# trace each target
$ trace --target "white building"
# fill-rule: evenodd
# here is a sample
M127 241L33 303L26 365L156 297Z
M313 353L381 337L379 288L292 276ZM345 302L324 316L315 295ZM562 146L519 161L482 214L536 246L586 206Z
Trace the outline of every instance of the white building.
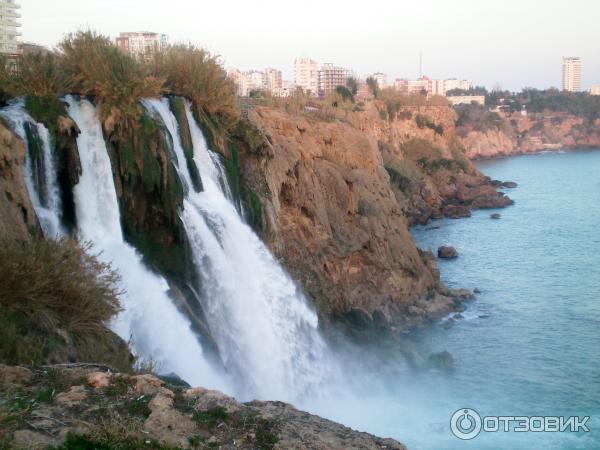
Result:
M594 85L596 86L592 86L589 91L589 94L595 96L600 96L600 85Z
M372 78L376 80L379 88L382 89L388 87L387 76L387 74L379 72L372 74L371 77Z
M481 95L463 95L461 96L447 96L447 99L453 106L466 104L467 105L474 103L481 105L485 105L485 96Z
M454 79L448 79L444 80L444 94L451 90L458 89L465 90L469 90L472 88L472 84L470 81L453 78Z
M164 50L168 45L168 37L166 34L162 34L151 32L121 32L119 36L116 39L116 45L123 51L135 57L146 59L151 57L153 53Z
M14 55L18 53L18 38L22 34L16 29L22 25L20 25L17 20L21 17L17 10L21 7L13 0L0 0L0 53Z
M308 58L299 58L294 61L294 85L315 96L318 95L319 82L318 63Z
M562 57L562 88L564 91L575 92L579 92L581 89L581 67L582 65L580 57Z

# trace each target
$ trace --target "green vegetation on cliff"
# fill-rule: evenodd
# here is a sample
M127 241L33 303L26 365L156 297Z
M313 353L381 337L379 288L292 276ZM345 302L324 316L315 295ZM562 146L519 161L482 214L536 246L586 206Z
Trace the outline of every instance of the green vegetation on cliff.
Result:
M35 239L29 242L21 242L3 239L0 243L0 343L0 363L13 364L26 364L65 363L74 360L110 364L125 370L130 369L130 355L126 345L106 327L107 322L120 310L117 283L119 278L109 265L103 264L88 253L89 247L83 247L71 240L51 240Z

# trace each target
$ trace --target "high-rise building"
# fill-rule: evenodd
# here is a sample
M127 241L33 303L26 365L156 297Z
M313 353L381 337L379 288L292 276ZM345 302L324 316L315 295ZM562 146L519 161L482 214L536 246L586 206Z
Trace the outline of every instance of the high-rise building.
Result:
M339 86L346 86L348 77L350 76L350 70L342 67L336 66L330 63L324 63L318 73L318 92L319 96L325 96L336 89Z
M564 91L575 92L579 92L581 89L581 67L582 65L580 57L562 57L562 88Z
M318 63L308 58L299 58L294 61L294 85L315 96L318 95L319 80L318 67Z
M595 85L591 87L589 91L589 94L595 96L600 96L600 85Z
M266 90L273 93L283 88L283 84L282 71L276 69L270 68L266 68L264 72L265 86Z
M164 49L168 46L168 37L166 34L162 34L151 32L121 32L120 35L116 39L116 45L123 51L135 57L146 59L150 58L154 52L160 51Z
M20 18L18 11L21 7L13 0L0 0L0 53L14 55L18 53L18 37L22 34L16 30L22 25L16 20Z

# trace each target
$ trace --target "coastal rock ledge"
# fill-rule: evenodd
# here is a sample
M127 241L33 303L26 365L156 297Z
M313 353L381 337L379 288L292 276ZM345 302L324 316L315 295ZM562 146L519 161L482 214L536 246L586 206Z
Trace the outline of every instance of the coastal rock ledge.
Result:
M108 367L88 364L73 364L46 367L37 369L0 365L0 443L16 449L77 448L136 448L167 449L185 448L256 449L388 449L406 450L405 446L393 439L384 439L354 430L333 422L299 410L289 404L273 401L256 401L241 403L220 392L199 387L191 388L177 378L166 377L162 379L150 374L132 375L112 372Z

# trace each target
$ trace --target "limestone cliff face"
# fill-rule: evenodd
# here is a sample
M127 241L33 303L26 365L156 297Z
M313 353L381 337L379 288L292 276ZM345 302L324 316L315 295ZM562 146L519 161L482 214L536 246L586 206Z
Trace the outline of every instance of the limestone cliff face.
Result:
M394 120L381 114L381 105L371 103L362 111L346 113L336 120L325 120L307 115L294 115L275 109L257 107L249 113L249 120L265 134L270 145L262 154L246 152L240 159L243 177L258 194L263 205L265 224L264 237L271 248L314 301L324 318L339 317L352 323L371 324L404 328L447 313L455 306L451 296L440 283L431 255L421 254L414 244L408 230L409 222L445 214L445 209L456 201L456 207L487 206L484 201L471 206L473 199L488 198L505 204L510 201L498 194L455 147L454 136L454 112L446 107L403 109ZM414 118L418 115L426 117L432 127L419 126ZM420 211L412 217L411 210Z
M0 238L27 240L33 235L41 236L41 229L27 191L24 179L25 153L25 144L0 121Z
M600 148L600 118L591 123L585 118L563 113L553 113L547 112L523 116L516 114L505 117L502 126L484 131L473 130L468 124L458 130L461 142L465 149L465 155L471 159L496 157L530 153L545 150L591 148Z

